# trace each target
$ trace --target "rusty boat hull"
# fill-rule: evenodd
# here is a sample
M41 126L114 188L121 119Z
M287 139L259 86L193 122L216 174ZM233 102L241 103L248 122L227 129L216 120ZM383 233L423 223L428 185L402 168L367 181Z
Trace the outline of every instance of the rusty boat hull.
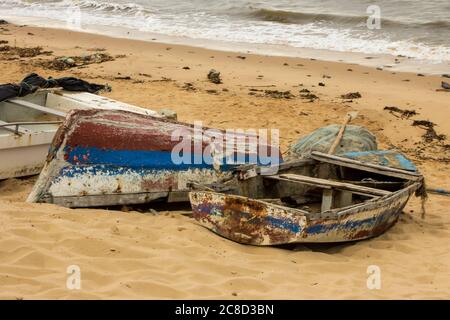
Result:
M367 202L360 206L341 210L335 218L312 219L297 210L257 200L244 197L211 192L191 192L190 197L194 218L210 230L226 238L240 243L254 245L278 245L292 243L329 243L361 240L377 236L383 233L396 223L411 194L416 190L418 186L412 186L388 197L371 202Z
M358 161L318 154L314 158L290 165L286 163L280 166L279 174L275 177L263 177L254 173L247 178L249 172L243 172L236 183L241 187L234 190L234 194L221 193L208 190L196 190L189 193L193 216L199 224L219 235L239 243L259 246L295 243L331 243L361 240L377 236L385 232L396 223L411 195L419 195L423 187L423 178L419 173L370 165ZM307 204L306 194L313 196L318 202L316 210L307 210L302 205L293 207L270 198L279 198L284 199L289 196L303 200ZM325 172L332 175L330 181L316 177ZM325 208L326 197L331 193L336 197ZM338 181L339 175L346 182ZM354 176L352 183L347 183Z
M175 121L119 110L74 110L68 114L67 118L54 138L44 167L27 201L52 203L68 207L80 207L103 206L147 203L159 199L164 199L171 202L188 201L189 185L193 183L213 183L228 176L237 164L226 157L217 166L208 144L207 133L203 132L201 142L191 138L195 135L193 126ZM175 162L172 156L174 149L180 147L180 140L175 139L184 135L188 136L188 146L192 152L182 152L182 158L187 161ZM244 151L244 162L255 158L258 163L259 158L250 157L251 151Z

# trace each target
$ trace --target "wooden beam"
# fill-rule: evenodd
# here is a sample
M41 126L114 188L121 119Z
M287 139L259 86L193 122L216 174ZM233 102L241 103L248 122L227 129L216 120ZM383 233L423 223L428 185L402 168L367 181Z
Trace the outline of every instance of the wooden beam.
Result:
M321 212L324 212L329 210L332 209L333 199L333 190L331 189L324 189L323 192L322 197Z
M283 175L269 176L263 178L282 180L301 183L318 187L325 189L335 189L351 191L354 193L368 195L382 196L391 194L391 192L383 190L346 183L324 179L316 178L307 176L292 174L281 174Z
M336 203L335 207L341 208L346 207L352 204L352 193L349 191L348 191L341 190L337 192Z
M337 156L314 151L311 154L311 158L312 158L318 161L356 169L364 171L371 172L383 175L395 177L408 180L413 180L415 181L420 180L423 178L421 174L404 170L374 164L370 163L366 163L355 160Z

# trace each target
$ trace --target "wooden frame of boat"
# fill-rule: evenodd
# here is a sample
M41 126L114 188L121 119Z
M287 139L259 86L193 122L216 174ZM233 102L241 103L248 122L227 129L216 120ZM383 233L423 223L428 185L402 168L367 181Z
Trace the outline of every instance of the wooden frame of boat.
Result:
M70 92L52 89L45 89L21 98L10 99L6 101L0 102L0 180L15 177L27 176L39 173L44 164L46 156L52 140L59 126L65 118L68 111L72 109L114 109L127 110L132 112L160 117L155 111L134 106L90 93Z
M240 243L256 245L274 245L291 243L338 242L359 240L377 236L391 227L397 220L409 198L414 192L419 193L423 190L423 177L419 173L381 166L317 152L313 152L309 159L281 164L278 174L263 176L259 168L251 167L242 168L235 180L229 183L231 193L217 192L213 188L197 186L199 190L190 192L190 197L194 218L203 226L224 237Z

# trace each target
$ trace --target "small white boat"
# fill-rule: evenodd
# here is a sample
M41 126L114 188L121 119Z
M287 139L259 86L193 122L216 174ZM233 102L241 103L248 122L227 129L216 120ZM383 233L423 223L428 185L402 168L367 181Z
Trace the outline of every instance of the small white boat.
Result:
M24 97L7 100L0 103L0 180L10 178L38 174L43 167L50 145L57 130L71 109L99 109L124 110L146 115L162 117L155 111L138 107L86 92L71 92L60 90L40 90Z

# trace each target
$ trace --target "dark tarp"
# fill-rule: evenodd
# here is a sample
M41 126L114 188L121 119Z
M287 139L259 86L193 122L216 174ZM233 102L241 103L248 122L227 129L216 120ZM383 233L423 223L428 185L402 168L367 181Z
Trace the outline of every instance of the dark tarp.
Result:
M72 77L50 78L46 79L34 73L32 73L24 78L20 84L6 84L0 85L0 102L9 99L17 97L22 97L34 92L40 88L48 88L61 87L65 90L70 91L80 91L92 93L98 92L100 90L109 89L109 86L90 83L80 79Z

